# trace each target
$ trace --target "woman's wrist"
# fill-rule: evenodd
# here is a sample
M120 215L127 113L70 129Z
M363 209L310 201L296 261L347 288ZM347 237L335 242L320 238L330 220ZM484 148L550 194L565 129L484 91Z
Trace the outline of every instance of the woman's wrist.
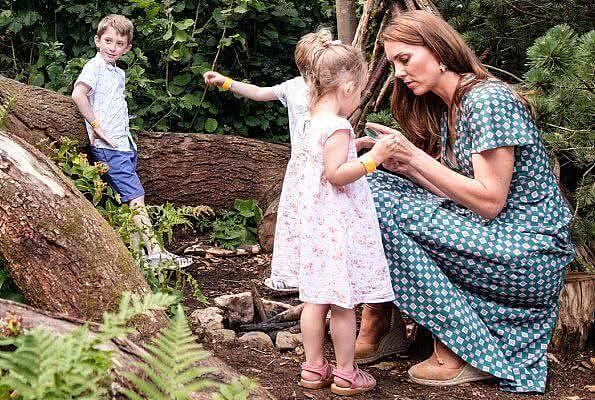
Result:
M427 165L428 159L433 160L431 156L422 150L416 147L412 151L412 155L411 159L409 163L413 170L417 171L421 171L424 165Z

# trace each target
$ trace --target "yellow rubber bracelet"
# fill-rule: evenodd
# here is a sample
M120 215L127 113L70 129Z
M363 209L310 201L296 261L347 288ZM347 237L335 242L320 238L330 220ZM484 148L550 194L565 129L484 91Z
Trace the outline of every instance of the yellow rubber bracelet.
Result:
M95 129L99 127L100 125L100 121L96 119L91 122L90 123L91 126Z
M377 166L374 160L368 155L363 155L358 159L363 166L365 170L367 175L375 171L377 167Z
M233 81L231 78L227 77L224 82L220 87L220 88L222 91L226 91L229 90L233 82Z

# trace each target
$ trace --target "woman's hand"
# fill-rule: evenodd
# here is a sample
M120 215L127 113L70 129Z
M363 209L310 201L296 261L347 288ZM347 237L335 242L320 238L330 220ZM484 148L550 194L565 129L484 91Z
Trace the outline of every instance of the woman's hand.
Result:
M215 71L208 71L203 74L203 77L206 85L212 86L216 86L220 87L225 81L226 77Z
M382 135L380 140L382 140L386 137L392 137L392 142L390 158L394 160L390 164L397 163L401 165L397 167L403 171L407 170L415 152L420 150L414 145L400 132L394 129L375 123L366 123L366 127L380 132Z
M400 163L395 160L394 158L390 157L382 163L382 166L386 169L392 172L409 177L410 175L411 169L409 165Z

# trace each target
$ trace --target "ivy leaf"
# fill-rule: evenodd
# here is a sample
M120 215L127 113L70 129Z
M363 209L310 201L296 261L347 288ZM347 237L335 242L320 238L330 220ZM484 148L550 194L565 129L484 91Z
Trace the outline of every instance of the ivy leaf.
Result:
M205 122L205 130L210 133L214 132L217 129L218 125L218 121L212 118L207 118L207 120Z
M174 42L175 43L182 42L182 43L186 41L188 37L187 33L183 30L177 30L175 35Z
M172 37L172 30L170 27L170 30L169 28L163 37L163 39L167 41L168 40Z
M194 22L192 19L186 19L180 22L176 22L174 25L180 30L185 30L192 26Z

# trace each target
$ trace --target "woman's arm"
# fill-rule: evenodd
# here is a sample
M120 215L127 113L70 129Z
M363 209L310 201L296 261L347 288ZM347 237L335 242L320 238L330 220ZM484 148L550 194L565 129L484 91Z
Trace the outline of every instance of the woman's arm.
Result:
M231 85L229 91L243 97L256 101L270 101L277 100L277 97L274 93L271 87L259 87L259 86L234 80ZM219 73L214 71L208 71L203 75L206 85L215 85L219 87L224 83L227 78Z
M398 131L376 124L369 123L370 128L397 135L399 141L398 148L392 157L411 171L407 174L413 178L420 177L426 180L429 184L434 186L437 191L432 190L436 195L440 192L448 198L470 209L486 219L493 219L500 213L505 204L508 194L514 166L514 147L510 146L497 148L472 155L474 178L469 178L448 168L414 145ZM430 191L432 187L426 186ZM419 181L423 187L423 182Z
M443 165L423 151L419 149L413 152L410 163L413 169L450 199L468 208L488 220L495 218L503 210L508 194L514 166L514 147L502 147L471 155L474 173L474 178L469 178L454 171Z
M413 182L438 196L446 198L447 196L434 185L430 182L422 175L416 170L412 168L405 165L399 163L392 158L388 158L383 164L383 167L390 171L403 175L412 180Z

